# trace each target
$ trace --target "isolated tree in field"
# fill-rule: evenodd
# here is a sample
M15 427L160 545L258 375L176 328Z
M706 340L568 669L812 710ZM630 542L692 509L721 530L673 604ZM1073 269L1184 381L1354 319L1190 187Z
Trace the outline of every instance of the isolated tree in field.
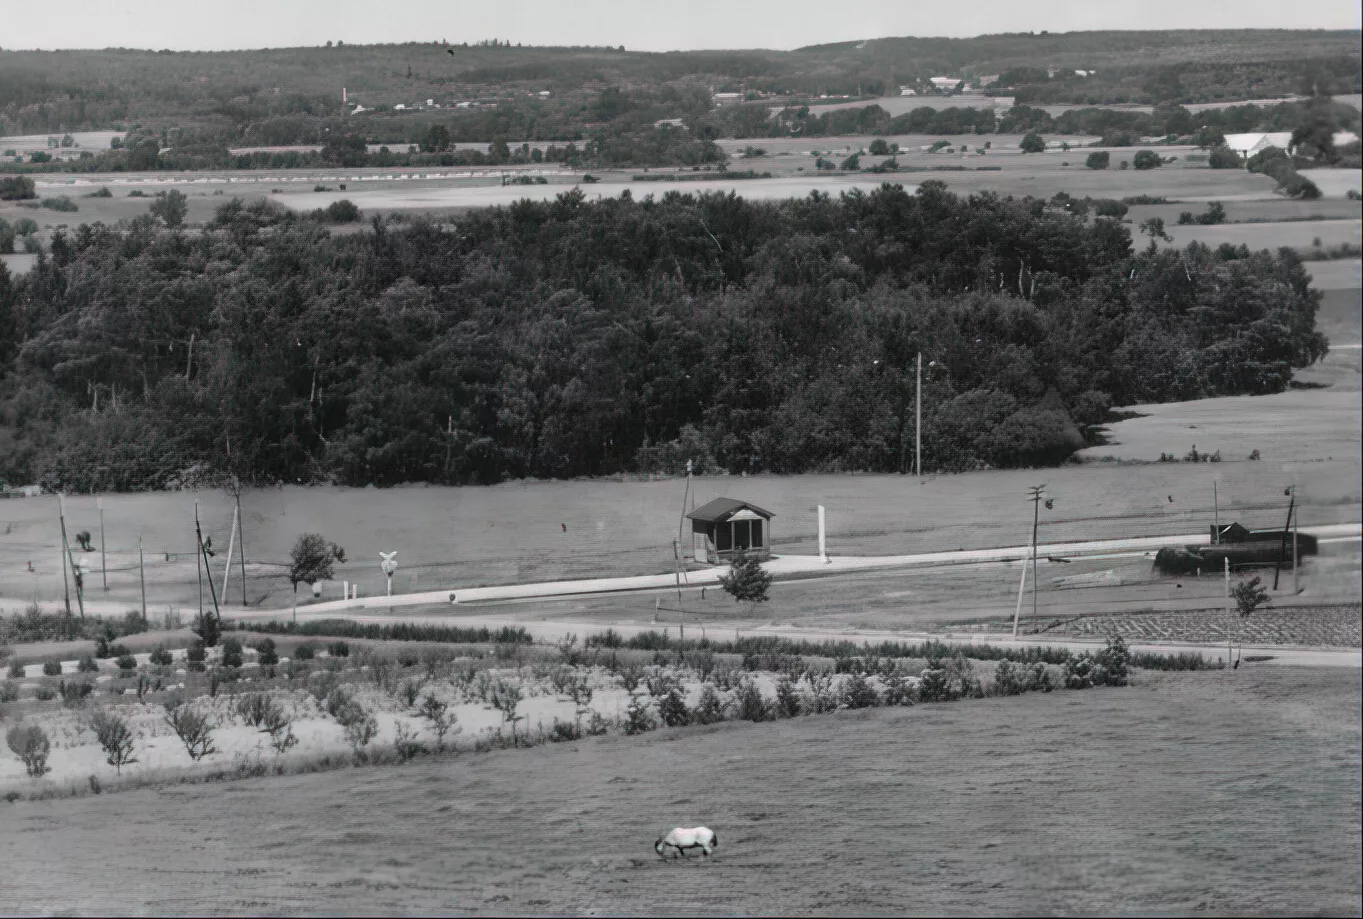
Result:
M1163 161L1159 154L1153 151L1147 150L1140 150L1134 156L1132 162L1133 167L1137 170L1147 170L1157 168L1163 165Z
M1248 580L1241 581L1232 588L1231 595L1235 602L1238 613L1242 620L1248 619L1257 609L1267 601L1269 595L1267 589L1262 586L1261 580L1257 575Z
M1024 153L1037 153L1044 152L1046 148L1046 143L1039 133L1033 131L1026 134L1022 139L1019 145L1019 149Z
M196 710L188 704L181 704L176 706L167 708L166 721L186 748L187 752L193 761L197 762L205 756L218 752L212 743L212 734L214 727L207 715Z
M756 556L740 551L733 556L729 572L719 578L721 587L739 603L747 602L755 610L756 604L769 600L768 592L772 580L771 575L762 568L760 559Z
M887 142L882 138L876 138L871 141L867 151L872 155L883 156L889 155L891 151Z
M33 725L19 725L10 729L5 736L10 750L23 761L28 775L33 778L39 778L51 770L46 764L50 749L50 741L40 727Z
M125 720L116 714L105 709L100 709L93 715L90 726L98 742L105 753L108 764L114 766L120 776L122 765L135 763L139 761L135 755L135 739Z
M1151 245L1153 248L1156 239L1160 239L1166 242L1172 242L1172 238L1168 235L1163 218L1159 217L1151 217L1139 225L1139 231L1149 235L1151 240Z
M149 208L149 213L163 221L167 227L175 228L181 226L187 213L187 197L181 192L177 190L171 190L151 204Z
M333 562L345 562L345 550L334 543L329 542L319 534L304 534L298 538L291 552L289 577L295 597L295 617L297 588L300 583L311 584L332 578L334 573Z
M1106 151L1096 151L1089 154L1086 159L1085 164L1087 168L1097 170L1107 169L1110 164L1110 152Z
M457 718L454 713L448 711L448 704L428 691L418 710L419 715L426 719L437 739L437 750L443 750L445 737L452 729L456 734L460 730L456 724Z
M1211 148L1208 163L1209 167L1215 169L1239 169L1243 164L1239 155L1228 146L1221 144Z

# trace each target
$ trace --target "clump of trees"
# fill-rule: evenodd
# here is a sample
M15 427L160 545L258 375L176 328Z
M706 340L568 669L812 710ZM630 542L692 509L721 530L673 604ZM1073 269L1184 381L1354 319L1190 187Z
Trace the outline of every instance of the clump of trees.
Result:
M1279 391L1326 347L1314 324L1319 297L1291 252L1228 253L1203 247L1133 251L1129 229L1032 199L956 195L928 180L913 195L890 183L872 192L768 202L671 190L656 198L589 201L579 192L434 220L385 221L346 236L266 202L229 201L194 235L146 221L54 232L47 257L22 276L0 274L0 417L15 437L0 455L0 478L70 490L162 488L198 475L266 482L492 482L516 476L571 477L675 467L683 456L727 472L898 471L912 463L914 357L924 354L924 469L939 471L1058 463L1080 448L1108 405ZM1122 202L1093 202L1084 206L1115 217Z
M1282 149L1275 147L1269 147L1249 158L1246 167L1250 173L1261 173L1274 179L1278 190L1288 197L1312 200L1321 197L1321 192L1314 182L1297 172L1292 158Z

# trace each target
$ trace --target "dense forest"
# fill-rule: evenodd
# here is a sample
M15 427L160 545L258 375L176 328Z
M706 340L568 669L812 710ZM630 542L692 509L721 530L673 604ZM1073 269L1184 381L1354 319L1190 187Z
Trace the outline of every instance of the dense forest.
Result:
M954 75L974 84L998 76L986 90L1029 104L1187 103L1360 92L1358 31L1226 30L990 35L967 39L887 38L782 51L710 51L647 53L608 48L524 48L503 43L346 46L209 53L108 49L97 51L0 51L0 135L111 129L188 130L209 142L240 147L318 142L346 116L341 91L368 110L366 132L381 142L413 141L437 119L432 110L416 115L411 110L429 99L442 106L438 118L459 141L579 140L601 129L612 135L637 133L662 119L681 118L694 125L717 113L720 124L733 114L715 107L712 93L726 92L798 103L824 95L871 98L896 94L905 84L929 93L931 76ZM461 101L475 107L448 111Z
M1086 441L1112 405L1282 390L1292 372L1324 354L1326 341L1313 327L1318 298L1293 252L1134 247L1127 228L1112 218L1075 216L1058 203L984 195L960 198L927 181L914 195L888 184L873 192L759 203L718 194L587 200L575 190L548 202L473 211L444 222L374 220L366 232L335 236L322 223L260 203L227 202L203 231L182 231L145 216L122 228L87 226L53 237L51 252L23 277L0 273L0 478L77 490L158 488L196 476L236 475L254 482L489 482L511 477L563 477L680 469L689 457L706 471L902 470L912 463L914 360L924 355L924 469L945 470L1060 463Z

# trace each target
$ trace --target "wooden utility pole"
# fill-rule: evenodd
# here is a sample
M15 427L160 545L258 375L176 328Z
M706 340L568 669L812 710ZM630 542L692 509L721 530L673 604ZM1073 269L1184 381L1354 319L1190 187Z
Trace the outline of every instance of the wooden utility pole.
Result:
M106 593L109 589L107 579L107 556L105 546L105 539L104 516L102 504L102 498L97 498L97 506L99 510L100 522L101 558L103 589Z
M144 626L147 622L147 615L145 583L143 545L141 537L139 537L139 576L141 595L141 605L142 615Z
M208 583L216 617L221 624L221 616L215 589L212 581L207 552L202 536L198 513L198 504L196 500L195 509L195 518L196 534L202 565L200 572L200 602L202 615L202 572L208 570Z
M915 456L916 475L921 485L922 476L921 453L921 419L922 401L921 394L922 358L921 352L919 352L916 361L916 405L915 428L916 449Z
M69 552L68 547L66 530L64 520L64 499L59 495L59 518L61 526L62 552L62 566L64 586L64 596L65 612L68 622L71 616L69 576L67 569Z
M61 513L61 518L63 545L66 564L70 565L72 577L76 582L76 591L79 613L82 621L85 617L83 602L83 577L80 573L70 549L64 521L64 497L59 497L59 505ZM69 618L69 594L67 604L67 614Z
M1298 568L1299 564L1298 543L1298 525L1299 511L1292 518L1293 572L1293 583L1294 597L1299 591L1299 585Z
M223 588L223 594L222 601L227 603L228 580L230 572L238 527L238 519L235 510L234 511L231 533L229 540L229 548L224 567L224 574L221 580L221 584Z
M1033 618L1034 624L1037 616L1037 593L1038 589L1037 572L1037 541L1039 518L1039 506L1042 496L1044 485L1032 487L1032 498L1034 505L1034 522L1031 547L1033 583Z
M201 543L196 549L196 564L198 580L198 595L199 617L201 621L204 613L203 600L203 559L202 554L197 550L202 548ZM198 520L198 502L196 499L195 504L195 513L196 535L199 529Z
M1221 533L1219 525L1219 499L1217 482L1214 480L1213 484L1214 488L1214 544L1220 545L1220 537Z
M188 345L188 352L185 378L187 383L189 381L192 367L193 351L197 331L191 333L191 338Z
M233 482L236 507L236 517L240 534L240 546L239 553L241 572L242 607L248 606L247 593L244 530L244 522L242 518L240 500L240 482L234 477Z
M1280 556L1278 561L1275 565L1275 576L1273 588L1276 592L1279 587L1279 579L1281 564L1284 563L1287 549L1288 534L1292 523L1295 506L1295 486L1289 488L1287 492L1291 495L1288 511L1280 544Z

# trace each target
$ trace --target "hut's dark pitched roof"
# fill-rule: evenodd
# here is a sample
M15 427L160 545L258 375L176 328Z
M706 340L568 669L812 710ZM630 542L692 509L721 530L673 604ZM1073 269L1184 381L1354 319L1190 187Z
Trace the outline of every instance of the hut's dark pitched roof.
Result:
M766 519L772 518L774 514L753 504L729 498L717 498L711 501L687 514L687 518L708 523L718 522L745 508Z

